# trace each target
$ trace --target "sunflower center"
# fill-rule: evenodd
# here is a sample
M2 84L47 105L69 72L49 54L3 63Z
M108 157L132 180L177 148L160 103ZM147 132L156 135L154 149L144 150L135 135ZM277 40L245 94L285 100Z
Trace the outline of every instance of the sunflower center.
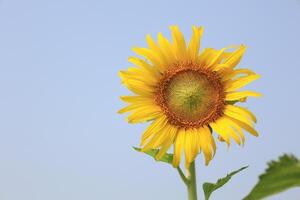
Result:
M180 73L173 77L168 84L165 91L166 102L168 107L174 111L177 115L183 118L190 120L197 120L203 112L205 112L209 106L213 101L213 96L214 89L204 75L199 73L195 73L192 71L187 71Z
M166 72L159 85L156 97L156 100L161 107L171 123L183 127L199 127L207 124L217 119L223 114L224 100L224 94L222 85L219 77L216 73L206 69L200 68L191 64L181 64L181 65L173 68L167 72Z

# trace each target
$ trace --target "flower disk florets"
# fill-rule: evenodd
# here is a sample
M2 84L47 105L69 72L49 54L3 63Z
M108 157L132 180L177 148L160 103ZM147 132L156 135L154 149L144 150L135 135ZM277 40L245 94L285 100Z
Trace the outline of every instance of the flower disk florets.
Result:
M167 116L168 116L169 122L175 125L187 128L196 127L200 127L219 118L223 114L224 102L224 90L218 75L212 71L199 66L191 62L182 62L176 64L167 71L161 79L156 92L156 102L160 105Z

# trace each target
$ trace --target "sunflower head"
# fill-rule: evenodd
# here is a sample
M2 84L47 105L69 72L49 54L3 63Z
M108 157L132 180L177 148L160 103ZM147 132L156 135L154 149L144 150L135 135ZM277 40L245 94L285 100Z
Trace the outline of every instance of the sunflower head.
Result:
M225 141L229 146L231 138L239 144L244 144L244 130L256 136L258 135L253 127L256 120L255 116L248 110L235 104L239 102L244 102L248 96L258 97L260 94L249 90L239 91L239 89L260 77L249 69L235 69L242 57L246 49L243 44L232 51L227 48L219 49L207 48L199 53L200 41L203 31L202 27L192 27L193 34L188 46L182 34L177 26L171 26L172 39L171 43L160 32L156 43L149 34L146 38L149 48L133 48L133 51L144 58L130 57L128 61L135 65L126 71L120 71L120 76L124 85L134 93L132 96L122 96L121 99L130 104L119 111L120 113L129 112L128 122L133 123L153 121L145 131L141 140L142 150L159 149L157 159L161 158L173 144L174 155L173 164L176 168L180 163L182 152L184 152L186 168L195 159L198 153L203 152L206 165L212 159L216 149L213 132L218 135L219 141Z
M191 62L182 62L176 64L173 68L164 74L158 85L155 97L156 102L163 110L168 117L170 123L184 128L199 127L206 125L207 121L212 121L221 116L224 105L224 93L220 78L217 73L205 69L199 68Z

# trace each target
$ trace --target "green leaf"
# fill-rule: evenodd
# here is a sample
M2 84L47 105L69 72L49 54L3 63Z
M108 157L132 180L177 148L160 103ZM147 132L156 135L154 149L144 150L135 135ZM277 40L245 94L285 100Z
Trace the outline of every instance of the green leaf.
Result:
M300 187L300 162L297 158L292 155L284 155L280 157L278 161L272 161L268 163L268 167L265 173L260 176L258 182L252 190L243 200L259 200L264 198L284 191L290 188L295 187Z
M158 149L152 149L144 152L142 153L144 153L151 156L152 157L157 161L159 161L167 163L172 164L173 158L173 154L164 153L166 154L159 160L156 159L156 155L160 152L159 151ZM141 152L142 152L141 149L142 148L133 147L136 151Z
M203 185L203 189L205 197L205 200L208 200L213 192L218 189L224 185L230 180L232 176L247 168L249 166L244 166L246 167L243 167L238 170L232 172L225 177L220 179L215 183L204 183Z

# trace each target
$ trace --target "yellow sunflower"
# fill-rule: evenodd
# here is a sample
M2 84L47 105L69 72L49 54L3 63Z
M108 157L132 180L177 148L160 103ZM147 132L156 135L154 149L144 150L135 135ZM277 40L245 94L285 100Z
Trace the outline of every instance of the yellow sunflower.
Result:
M185 156L185 166L188 167L195 159L199 152L203 151L206 166L212 159L216 150L216 146L213 133L217 134L220 141L224 141L229 145L232 138L238 145L243 144L245 139L243 132L246 131L255 136L259 135L254 128L256 117L247 109L234 104L238 102L245 102L246 97L259 97L259 93L247 90L237 91L242 87L259 78L259 75L248 69L235 69L247 48L243 44L229 52L233 47L225 48L219 50L212 48L207 48L199 53L200 43L204 28L192 26L192 36L188 45L186 43L182 33L177 26L170 26L172 40L171 42L160 33L158 35L158 42L154 41L149 34L146 38L149 48L133 48L134 52L144 58L130 57L128 61L134 65L126 71L119 71L122 82L134 95L121 97L128 105L118 113L130 112L128 119L128 123L152 122L145 131L141 139L142 152L152 149L160 149L155 159L159 159L174 145L173 167L178 167L183 151Z

